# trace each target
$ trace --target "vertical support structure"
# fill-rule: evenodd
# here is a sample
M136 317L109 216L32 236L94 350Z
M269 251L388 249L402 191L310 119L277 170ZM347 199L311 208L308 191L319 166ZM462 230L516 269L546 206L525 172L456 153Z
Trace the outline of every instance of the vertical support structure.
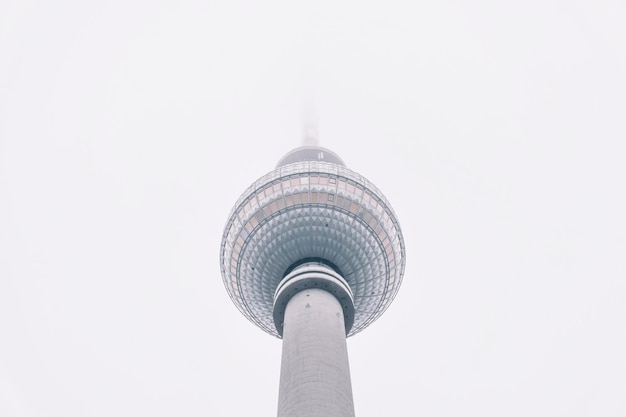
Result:
M354 409L347 350L345 324L342 306L337 298L328 291L310 287L297 293L288 301L284 316L282 357L278 407L278 417L354 417Z
M354 408L347 349L346 336L352 326L354 315L353 297L349 286L337 271L322 262L307 262L293 269L279 284L274 297L274 319L277 330L283 337L283 343L278 408L278 417L354 417Z

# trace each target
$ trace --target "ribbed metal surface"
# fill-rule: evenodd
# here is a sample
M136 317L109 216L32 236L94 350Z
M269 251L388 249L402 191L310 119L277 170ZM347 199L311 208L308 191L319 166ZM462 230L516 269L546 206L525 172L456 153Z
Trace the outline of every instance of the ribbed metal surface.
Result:
M308 258L324 258L339 268L354 294L355 320L349 335L357 333L381 315L391 302L399 288L404 270L404 243L396 217L382 193L366 179L345 167L325 162L307 161L281 166L259 179L243 193L230 215L223 236L221 250L221 267L224 283L233 302L245 316L269 334L279 337L273 322L273 301L274 291L289 267L300 260Z

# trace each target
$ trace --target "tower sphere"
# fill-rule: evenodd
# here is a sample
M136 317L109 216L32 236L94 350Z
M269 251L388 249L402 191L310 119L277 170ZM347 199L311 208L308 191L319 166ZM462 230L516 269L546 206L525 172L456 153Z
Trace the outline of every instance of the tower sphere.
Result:
M332 268L346 281L353 296L354 317L346 317L346 322L354 323L347 331L348 336L361 331L380 316L391 303L401 284L405 263L405 247L399 224L391 207L381 192L367 179L346 167L341 158L330 150L315 145L298 147L284 156L275 169L254 182L242 195L231 212L225 228L221 244L220 262L223 281L233 302L248 319L269 334L279 337L282 333L276 326L274 320L274 297L281 280L298 266L307 263L318 262Z

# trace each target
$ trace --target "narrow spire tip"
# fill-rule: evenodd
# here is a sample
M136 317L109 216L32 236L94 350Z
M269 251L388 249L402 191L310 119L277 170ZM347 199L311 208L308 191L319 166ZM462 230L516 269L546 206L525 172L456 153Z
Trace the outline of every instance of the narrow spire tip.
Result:
M318 118L316 113L314 104L311 101L304 106L303 119L303 135L304 133L303 144L305 146L319 146L318 125Z

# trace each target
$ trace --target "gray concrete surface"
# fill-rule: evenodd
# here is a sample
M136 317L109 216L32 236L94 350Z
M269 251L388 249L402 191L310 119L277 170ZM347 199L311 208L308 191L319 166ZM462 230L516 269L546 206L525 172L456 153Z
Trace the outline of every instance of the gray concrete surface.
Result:
M341 304L332 294L320 289L306 289L295 294L287 304L284 321L283 344L278 407L278 417L354 417L354 409L347 350L344 320Z

